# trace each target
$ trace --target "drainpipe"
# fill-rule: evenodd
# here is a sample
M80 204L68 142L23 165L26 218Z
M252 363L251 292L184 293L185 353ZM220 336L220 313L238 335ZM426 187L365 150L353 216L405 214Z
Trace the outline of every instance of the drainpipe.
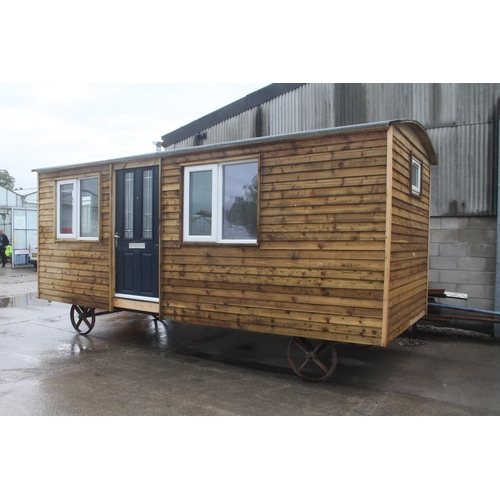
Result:
M497 133L497 215L497 226L496 249L496 263L495 286L495 311L500 311L500 117L499 119ZM494 338L500 338L500 324L494 324Z

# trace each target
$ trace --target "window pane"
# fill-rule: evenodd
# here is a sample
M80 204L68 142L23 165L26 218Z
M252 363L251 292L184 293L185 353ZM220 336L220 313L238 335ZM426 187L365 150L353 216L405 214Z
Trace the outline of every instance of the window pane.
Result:
M129 239L133 239L134 235L133 228L134 204L134 173L125 173L125 218L124 216L125 222L124 237Z
M152 230L153 208L153 174L152 170L147 170L143 172L143 231L142 238L147 239L152 239Z
M82 179L80 182L80 201L79 205L80 209L80 237L98 237L98 178L93 178L91 179Z
M223 179L223 219L222 238L225 240L235 240L256 239L257 227L257 204L258 182L258 167L256 162L224 166Z
M59 234L74 234L73 219L73 183L68 184L60 184L60 209Z
M37 221L37 212L35 211L27 211L27 229L36 229L38 228Z
M412 192L416 194L420 193L421 171L421 164L418 160L414 159L412 161Z
M206 236L212 234L212 170L205 171L191 172L190 177L189 208L189 235L196 236L194 235Z

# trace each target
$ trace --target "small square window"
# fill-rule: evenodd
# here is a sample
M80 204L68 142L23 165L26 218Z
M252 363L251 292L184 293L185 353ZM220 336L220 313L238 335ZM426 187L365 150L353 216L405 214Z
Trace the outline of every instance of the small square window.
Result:
M421 192L422 163L422 162L417 159L412 155L411 160L411 186L412 194L419 196Z

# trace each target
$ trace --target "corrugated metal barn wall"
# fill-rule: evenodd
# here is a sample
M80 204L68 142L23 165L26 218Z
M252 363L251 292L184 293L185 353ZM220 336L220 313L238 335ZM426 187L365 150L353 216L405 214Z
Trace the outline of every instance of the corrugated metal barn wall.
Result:
M431 216L467 216L496 215L496 197L498 154L498 129L500 94L500 84L408 83L379 84L375 83L309 83L275 98L207 129L207 138L203 144L211 144L260 136L276 135L339 126L396 119L413 119L418 121L427 129L439 158L439 167L433 170L433 193L431 205ZM190 137L172 146L175 148L193 146L195 137Z

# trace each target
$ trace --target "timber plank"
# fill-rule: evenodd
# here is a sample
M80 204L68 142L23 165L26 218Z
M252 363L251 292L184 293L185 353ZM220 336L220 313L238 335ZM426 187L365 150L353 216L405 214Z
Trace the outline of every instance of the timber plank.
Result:
M364 177L372 175L377 177L386 174L386 164L383 157L376 157L372 158L363 159L361 166L360 161L352 160L326 162L320 165L309 165L309 168L299 169L297 165L291 166L288 170L280 169L282 171L270 172L268 173L263 166L261 170L261 178L263 183L295 182L314 181L320 182L326 179L357 177Z
M170 308L165 308L166 312L171 310L172 314L166 313L170 316L173 316L174 320L185 317L184 322L191 322L195 319L206 321L211 321L233 322L238 325L248 325L249 329L252 330L259 325L269 327L287 329L288 331L287 335L292 335L295 331L297 336L301 332L322 333L326 335L344 334L345 335L365 337L380 337L380 329L374 327L366 328L362 326L357 326L327 323L321 324L305 321L292 321L288 319L280 319L262 317L222 314L212 311L205 311Z
M318 278L341 279L364 281L383 281L384 277L383 272L369 271L355 271L342 269L328 268L299 268L277 267L226 266L206 265L206 263L199 265L186 265L172 262L164 264L163 271L167 272L172 277L174 272L185 276L189 276L195 274L206 274L208 275L219 274L249 276L254 276L308 278Z
M326 190L356 188L362 188L366 186L377 186L377 189L380 189L380 185L386 187L386 179L385 175L362 175L364 176L341 177L337 176L329 177L326 176L321 179L315 179L301 180L299 185L295 180L286 182L261 182L261 196L271 196L271 192L276 196L281 196L280 191L293 191L299 189L321 189Z
M200 256L181 254L172 255L172 253L164 254L162 272L166 272L170 262L175 261L176 264L184 266L203 265L224 266L227 270L233 266L242 266L271 268L302 269L304 264L299 258L294 258L290 262L283 258L277 258L275 259L271 256L253 257L249 256L243 259L236 257L214 257L204 258ZM321 269L330 268L333 270L346 270L362 272L365 271L379 271L384 269L384 261L383 256L377 258L370 259L366 252L360 252L360 259L348 260L348 255L342 257L343 254L339 254L336 258L332 259L332 255L317 255L308 259L307 264L309 269Z
M292 156L285 156L270 158L262 157L262 168L288 165L293 164L302 164L333 161L338 162L348 162L351 164L353 160L363 163L362 160L374 158L386 158L387 151L386 147L379 147L366 150L356 150L352 151L348 150L343 150L320 153L316 153Z
M181 280L185 282L194 281L226 283L243 284L269 285L285 287L301 287L346 289L357 290L379 290L383 284L383 281L373 280L355 280L328 278L319 277L317 278L285 276L268 276L236 275L225 273L194 273L169 271L169 279L174 279Z
M323 220L322 223L305 222L297 223L293 222L290 217L284 224L279 219L274 224L267 220L261 224L261 233L270 232L285 235L288 233L326 233L330 232L347 233L372 233L385 232L385 224L383 220L376 222L372 222L354 221L346 223L331 221L333 222L327 223ZM404 227L404 232L412 230Z
M355 299L356 303L360 300L381 300L382 296L382 291L378 289L356 289L358 288L346 289L317 287L304 287L298 286L290 287L286 287L274 285L249 283L232 283L224 282L218 283L214 281L198 281L198 286L207 290L207 292L215 288L223 290L231 290L231 295L240 291L259 292L263 295L269 293L280 293L294 295L305 295L329 297L340 297L348 299ZM171 278L166 280L166 286L178 287L178 293L182 293L183 287L188 286L192 287L197 285L195 282Z
M278 205L276 206L261 206L261 212L262 216L278 216L301 215L336 214L351 214L368 213L372 212L377 213L385 213L385 203L378 202L380 203L362 203L364 204L355 203L347 205L343 205L340 203L332 206L328 206L323 204L309 205L302 205L290 204L286 207Z
M264 191L261 196L261 201L266 200L277 199L281 200L285 199L306 198L323 198L326 200L332 197L340 196L353 195L386 194L386 183L372 183L361 186L341 186L333 187L329 186L325 187L298 188L286 190L278 190Z
M213 313L234 315L238 317L246 317L263 318L275 319L278 323L280 320L296 322L307 322L312 324L316 324L319 329L323 328L323 325L343 325L368 329L373 328L381 329L381 318L357 317L350 315L339 315L320 313L315 313L310 311L286 310L269 307L254 307L250 305L232 305L206 301L202 303L192 304L187 302L171 300L166 306L178 310L184 310L201 311L205 313Z
M338 315L359 316L365 315L374 318L381 318L380 302L376 300L358 300L354 306L351 299L343 297L326 297L322 295L300 295L293 293L269 293L263 294L257 291L243 290L229 290L213 288L208 290L201 290L193 286L186 286L183 290L182 298L183 302L195 304L203 303L205 301L228 305L246 305L250 304L254 307L292 309L298 311L307 311L329 313ZM165 286L163 296L164 304L169 305L172 301L178 302L180 297L176 288L172 286Z
M316 144L311 144L297 143L296 146L288 150L287 157L304 156L312 154L318 154L339 151L343 151L370 150L376 148L387 148L387 140L385 136L380 136L378 137L368 138L364 137L363 140L358 140L355 136L352 141L343 141L327 142L323 141ZM283 157L283 149L273 149L262 154L263 161L264 160Z

